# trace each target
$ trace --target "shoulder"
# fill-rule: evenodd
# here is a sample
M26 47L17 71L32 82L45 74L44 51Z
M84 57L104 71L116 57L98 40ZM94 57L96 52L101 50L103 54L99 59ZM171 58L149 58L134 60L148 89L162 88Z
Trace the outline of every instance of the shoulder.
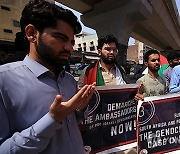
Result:
M69 80L70 80L74 82L75 80L74 76L70 73L66 71L65 72L64 77Z
M165 78L161 76L159 76L159 79L164 82L166 82Z
M122 73L126 73L125 69L122 65L116 64L115 63L115 67L117 67L120 71Z
M173 68L173 72L174 71L180 72L180 65L176 66Z
M139 81L143 81L147 78L147 74L144 75L137 80L137 83Z
M139 83L142 84L140 83L145 84L149 83L150 79L150 77L146 74L144 75L137 80L136 83Z
M19 80L19 76L21 76L21 74L23 71L23 63L21 62L15 62L6 64L0 66L0 85L1 89L3 85L5 87L8 85L12 84L14 82L18 82Z
M17 69L18 69L18 68L23 66L23 62L21 61L17 61L19 62L8 63L0 66L0 73L9 72L11 72Z

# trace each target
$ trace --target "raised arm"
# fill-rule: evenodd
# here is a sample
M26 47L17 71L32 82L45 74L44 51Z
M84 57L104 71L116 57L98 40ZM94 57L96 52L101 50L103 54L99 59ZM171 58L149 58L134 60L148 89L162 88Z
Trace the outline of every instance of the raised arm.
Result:
M18 154L34 154L42 152L47 146L51 138L55 133L58 129L61 129L61 121L71 113L78 108L81 110L82 109L86 107L94 91L95 87L94 85L85 85L79 92L72 97L69 101L65 102L62 101L62 97L61 95L57 95L51 105L48 113L44 115L44 116L31 126L19 132L12 133L8 115L2 95L0 95L0 120L1 124L0 131L0 153L5 154L13 153Z

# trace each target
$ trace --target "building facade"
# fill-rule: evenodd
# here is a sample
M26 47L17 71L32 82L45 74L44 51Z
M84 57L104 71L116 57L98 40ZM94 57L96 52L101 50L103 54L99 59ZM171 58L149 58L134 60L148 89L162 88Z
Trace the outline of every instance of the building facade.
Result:
M97 34L91 34L83 32L81 33L77 35L76 34L75 41L75 47L74 45L75 50L79 51L80 52L88 52L97 53L97 48L98 44L97 40L98 40Z
M16 35L16 33L21 31L20 28L20 19L22 10L24 7L29 1L30 0L0 0L0 42L6 41L7 42L14 42ZM48 1L54 2L54 0L50 0Z
M128 46L127 53L127 60L131 61L129 60L136 62L136 64L143 64L143 58L144 48L144 44L142 42L135 40L135 43L132 45Z
M15 47L15 40L17 35L17 37L20 36L16 34L21 31L20 24L20 19L22 11L24 7L29 1L30 0L0 0L0 64L2 64L13 61L20 60L23 58L26 53L21 52L17 51L20 47L17 50L17 47ZM50 2L54 2L54 0L49 0ZM23 47L22 43L18 45Z
M20 26L20 19L22 10L24 7L29 1L30 0L1 0L0 3L0 55L2 61L3 57L6 58L9 53L13 54L14 50L16 34L21 31ZM92 60L96 60L100 57L98 57L98 52L97 48L98 44L97 40L98 40L97 34L90 34L83 32L75 36L75 43L76 41L74 48L76 53L72 55L75 57L81 57L81 63L85 63ZM127 54L127 60L132 60L137 62L135 63L143 63L143 50L144 48L142 43L137 41L136 40L135 45L128 47ZM47 1L54 2L54 0L53 0L49 0Z
M91 34L83 32L81 32L81 33L75 36L75 44L74 49L76 53L81 53L82 57L82 58L81 62L84 63L89 63L90 61L99 59L98 54L97 45L98 47L98 39L97 34Z
M16 35L16 33L20 31L20 20L22 9L23 9L25 4L28 3L29 0L1 0L0 3L0 24L0 41L14 42Z

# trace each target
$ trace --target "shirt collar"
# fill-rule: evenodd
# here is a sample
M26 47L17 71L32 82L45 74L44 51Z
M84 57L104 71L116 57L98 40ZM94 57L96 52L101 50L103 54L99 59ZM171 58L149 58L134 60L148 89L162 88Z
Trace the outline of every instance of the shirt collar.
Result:
M99 68L104 71L106 70L102 67L102 66L99 60ZM114 64L114 65L110 70L110 71L116 68L116 64Z
M156 78L152 76L148 73L147 74L148 76L153 79L157 79L161 78L158 74L158 77Z
M32 59L27 55L26 56L23 61L23 62L31 71L32 72L37 76L35 77L38 77L46 72L49 72L49 70L45 67L39 63Z
M31 58L27 55L26 56L23 61L23 62L31 71L32 72L34 73L36 77L38 77L45 73L47 73L47 75L50 74L50 76L54 76L55 77L54 73L50 71L49 70L49 69L45 67L36 61ZM65 73L65 69L63 69L59 74L60 77L64 77Z

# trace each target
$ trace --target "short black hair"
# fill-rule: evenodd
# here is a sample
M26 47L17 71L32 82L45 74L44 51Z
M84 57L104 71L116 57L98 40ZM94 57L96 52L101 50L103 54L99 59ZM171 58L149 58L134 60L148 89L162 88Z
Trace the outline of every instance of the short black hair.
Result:
M118 42L116 38L112 35L107 35L105 36L101 36L98 40L98 47L96 48L101 49L102 49L103 45L106 44L114 42L116 45L117 46L118 46Z
M42 33L45 28L54 27L56 27L57 23L57 20L60 19L66 22L71 25L73 29L75 34L76 34L80 33L82 29L81 25L78 20L76 16L70 10L62 8L63 7L58 6L54 3L47 2L46 0L30 0L28 4L25 7L22 12L22 16L20 20L21 30L24 34L25 32L25 27L29 24L31 24L36 27L39 32Z
M167 58L168 62L174 59L180 58L180 54L174 51L170 53L169 53L166 58Z
M148 50L146 53L145 51L144 58L144 62L148 62L149 56L153 54L157 54L160 55L160 52L154 49L152 49Z

